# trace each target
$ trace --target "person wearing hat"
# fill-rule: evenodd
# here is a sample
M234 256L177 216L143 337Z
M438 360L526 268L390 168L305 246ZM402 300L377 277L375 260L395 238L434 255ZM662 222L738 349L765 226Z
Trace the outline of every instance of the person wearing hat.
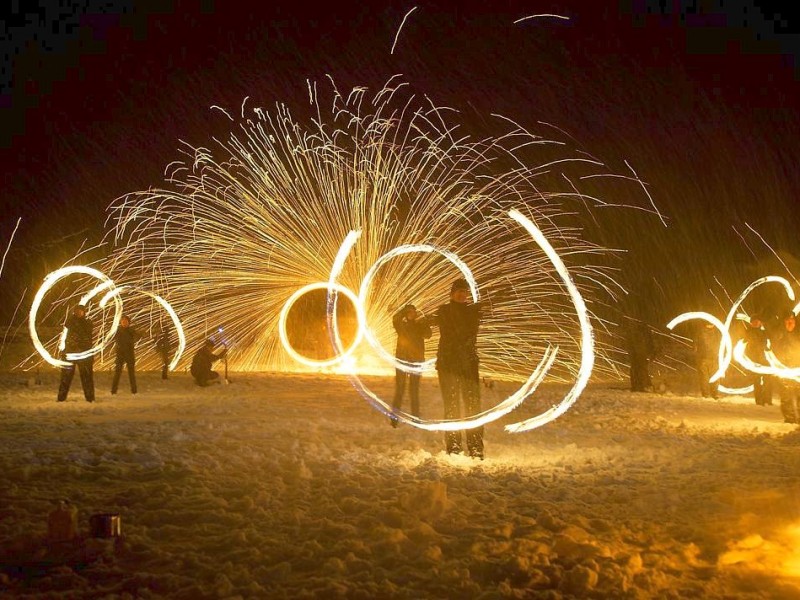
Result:
M89 351L93 346L93 323L87 316L86 305L80 304L75 306L65 323L66 335L64 345L64 357L69 354ZM93 375L93 356L71 361L70 365L62 368L57 401L62 402L66 400L75 372L76 366L79 372L83 390L86 401L91 402L95 401L95 395Z
M111 390L112 395L116 394L122 369L126 365L128 373L130 386L132 394L137 394L137 389L135 371L135 343L139 339L140 335L138 331L132 327L130 319L127 315L123 315L114 337L116 354L115 359L115 368Z
M469 303L470 289L465 279L458 279L451 285L450 302L439 307L434 318L434 323L439 327L440 339L437 354L437 373L444 406L444 419L459 419L463 416L471 416L480 412L480 399L479 362L477 350L477 337L482 307L480 303ZM466 430L467 453L474 458L484 459L483 427ZM461 431L447 431L445 435L445 445L448 455L463 452Z
M430 324L424 319L419 319L419 314L414 304L407 304L396 313L393 318L393 326L398 335L395 355L397 359L409 362L421 362L425 360L425 339L430 338L432 334ZM411 407L411 414L418 417L420 413L419 398L419 391L421 375L417 373L410 373L398 368L396 368L395 391L393 402L393 410L400 410L406 387L408 385ZM391 415L390 422L393 427L397 427L398 419Z
M207 386L213 383L219 383L219 374L211 369L214 362L224 357L228 351L226 347L218 354L214 353L215 344L211 339L207 339L202 346L196 353L193 358L190 370L191 374L194 379L196 384L200 386Z

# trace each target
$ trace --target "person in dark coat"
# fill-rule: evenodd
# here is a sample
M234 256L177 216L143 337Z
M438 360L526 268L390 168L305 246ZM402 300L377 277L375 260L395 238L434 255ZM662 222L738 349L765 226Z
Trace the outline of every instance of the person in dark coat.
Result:
M161 360L161 376L162 380L166 380L168 377L169 367L171 356L173 349L172 343L168 331L164 330L159 330L156 342L156 349Z
M135 343L140 337L139 332L132 327L129 316L123 315L114 337L115 345L115 367L111 389L112 396L117 393L120 378L123 367L127 367L130 386L132 394L137 394L137 388L135 370Z
M767 347L768 335L763 322L759 316L753 316L750 319L744 338L747 345L745 350L745 354L752 362L762 365L768 364L765 354ZM755 403L763 406L768 405L772 405L772 392L774 381L774 376L754 373L753 380Z
M462 418L461 403L466 416L480 413L480 396L479 363L477 349L477 335L481 317L481 303L469 304L469 286L465 280L461 279L452 284L450 296L450 302L439 307L434 317L434 323L439 327L440 339L437 354L437 372L444 405L444 419L458 419ZM484 459L483 427L477 427L466 431L467 450L470 457ZM447 431L444 436L447 454L463 452L461 431Z
M773 351L777 359L785 366L791 368L800 366L800 333L796 326L796 316L790 312L783 319L783 330L776 335L773 347ZM780 404L782 414L786 423L800 423L800 409L797 404L800 396L800 382L794 379L777 378L777 385L779 390Z
M93 347L93 323L87 316L86 306L81 304L75 307L65 323L66 333L64 355L88 351ZM74 375L76 366L79 372L83 390L86 401L91 402L95 401L95 395L93 375L93 356L72 361L70 365L62 368L57 401L62 402L66 400Z
M421 362L425 360L425 339L430 338L432 334L430 325L426 319L419 319L419 314L414 304L408 304L395 314L393 318L393 325L398 335L395 355L397 359L409 362ZM417 373L411 373L396 368L395 389L393 404L393 410L400 409L407 384L411 403L411 414L418 417L420 413L419 398L419 392L421 375ZM390 421L393 427L397 427L398 419L391 416Z
M630 377L631 391L636 392L651 391L653 386L649 372L649 363L655 353L655 349L652 334L648 324L638 319L629 319L626 333L630 368Z
M710 396L715 399L718 397L718 381L711 383L710 378L717 370L719 363L719 347L720 337L713 324L704 322L698 328L694 342L695 358L701 394L705 398Z
M203 386L207 386L213 383L219 383L219 374L211 368L214 362L224 357L228 351L226 347L218 354L214 353L215 343L209 338L196 353L193 358L190 371L197 385Z

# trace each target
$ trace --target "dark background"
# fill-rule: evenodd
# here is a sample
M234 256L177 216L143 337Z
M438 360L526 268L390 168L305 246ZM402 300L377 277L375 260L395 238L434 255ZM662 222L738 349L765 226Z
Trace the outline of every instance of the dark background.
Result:
M798 248L797 170L799 45L796 20L765 2L530 1L338 2L319 9L316 2L177 1L96 0L58 8L58 2L13 2L2 23L3 69L0 81L0 247L5 250L18 217L22 219L0 279L2 324L21 322L42 277L103 237L106 205L118 196L162 184L164 167L178 157L182 144L210 145L212 136L225 137L230 122L209 106L216 104L236 113L246 96L250 105L271 108L284 101L300 119L308 106L307 79L326 86L329 73L342 91L359 84L378 90L391 75L401 73L414 92L462 110L464 120L486 128L490 113L502 113L530 129L549 122L573 137L579 147L605 161L612 172L627 173L626 159L645 183L670 226L647 214L623 215L595 240L629 251L619 259L620 276L655 325L686 309L718 310L712 293L715 276L734 295L756 276L778 271L770 250L747 226L758 232L791 265ZM543 17L514 25L515 19L542 12L570 16L568 21ZM404 15L415 6L399 36L394 54L389 53ZM22 297L22 314L12 315Z

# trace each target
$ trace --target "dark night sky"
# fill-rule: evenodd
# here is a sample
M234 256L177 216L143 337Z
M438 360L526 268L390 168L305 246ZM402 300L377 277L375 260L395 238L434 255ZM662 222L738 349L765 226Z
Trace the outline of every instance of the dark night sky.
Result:
M72 256L86 239L90 245L100 240L107 203L125 193L160 185L165 165L178 157L181 139L193 145L209 145L211 135L224 136L228 125L211 104L237 109L245 96L264 108L284 101L300 115L307 104L307 78L323 84L330 72L341 90L362 84L378 90L392 74L401 73L416 92L428 94L436 103L459 107L478 122L491 113L502 113L529 127L542 120L566 130L590 153L601 156L616 172L624 172L626 158L649 185L654 199L672 221L667 231L653 218L636 221L612 243L632 248L624 268L635 273L628 282L657 271L660 287L676 287L702 246L704 267L700 282L717 273L736 289L745 282L731 265L753 259L736 232L746 220L777 248L799 256L796 196L800 179L794 159L797 155L800 55L796 22L762 2L696 2L702 8L680 10L678 2L561 1L337 2L322 10L307 2L83 0L68 11L44 7L57 2L14 2L0 33L4 51L0 104L1 246L4 251L17 217L23 218L0 281L6 322L23 289ZM569 16L571 20L540 19L514 25L516 19L541 12ZM394 55L389 51L404 14L418 5L403 27ZM747 240L759 258L766 253L751 234ZM700 284L688 287L687 294L707 293ZM687 309L674 297L670 309Z

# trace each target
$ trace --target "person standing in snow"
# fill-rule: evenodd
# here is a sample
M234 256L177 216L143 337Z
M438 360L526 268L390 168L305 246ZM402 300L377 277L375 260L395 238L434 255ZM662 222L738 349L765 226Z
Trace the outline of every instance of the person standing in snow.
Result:
M135 343L140 337L139 332L133 328L129 316L123 315L120 320L120 324L114 337L116 354L115 359L115 367L111 389L112 396L117 393L119 381L123 367L127 367L131 393L136 395L137 389L135 370Z
M705 398L710 396L715 399L718 397L718 381L712 383L709 381L711 377L717 370L719 361L718 355L719 347L719 336L713 324L704 322L698 328L694 342L695 358L701 394Z
M402 308L393 316L393 326L398 335L395 355L397 359L409 362L421 362L425 360L425 339L430 338L432 333L430 325L426 319L419 319L419 314L414 304L408 304ZM411 404L411 414L418 417L420 413L419 398L419 392L421 375L417 373L412 373L396 368L395 390L392 408L395 411L400 409L406 387L408 387ZM393 427L397 427L398 419L391 415L390 422Z
M655 353L654 341L649 325L640 319L629 318L626 334L630 368L630 377L631 391L636 392L652 391L652 383L649 371L649 363Z
M765 356L765 352L767 348L768 335L763 322L760 317L755 315L750 318L748 327L745 333L746 350L745 353L748 359L759 365L764 365L768 364ZM774 380L773 376L755 373L753 373L753 380L755 403L762 406L772 405L772 391Z
M160 329L156 341L156 349L161 360L161 376L162 380L166 380L168 377L170 358L173 349L171 340L168 331Z
M65 323L66 334L64 350L64 356L71 353L78 353L90 350L93 345L93 323L87 316L86 305L80 304L75 307ZM74 375L76 366L79 372L84 395L87 402L94 402L95 396L93 373L93 356L71 361L70 365L62 368L57 401L62 402L66 400Z
M214 362L224 357L228 351L226 347L218 354L214 353L215 344L211 339L207 339L202 346L196 353L193 358L190 370L192 376L196 384L200 386L207 386L213 383L219 383L219 374L211 368Z
M481 317L482 303L468 303L469 295L469 287L465 279L459 279L452 284L449 303L439 307L432 322L439 327L440 339L437 354L437 372L444 405L444 419L460 419L462 415L461 407L462 403L465 417L480 413L480 396L479 363L477 348L477 335ZM484 459L483 426L466 430L467 451L472 458ZM460 431L447 431L445 435L446 452L450 454L462 452L462 437Z
M800 365L800 339L796 324L796 316L790 312L783 318L783 329L775 337L773 348L775 356L781 363L790 368ZM786 423L800 423L800 411L798 405L798 397L800 393L800 384L796 379L778 378L777 383L779 392L781 412Z

